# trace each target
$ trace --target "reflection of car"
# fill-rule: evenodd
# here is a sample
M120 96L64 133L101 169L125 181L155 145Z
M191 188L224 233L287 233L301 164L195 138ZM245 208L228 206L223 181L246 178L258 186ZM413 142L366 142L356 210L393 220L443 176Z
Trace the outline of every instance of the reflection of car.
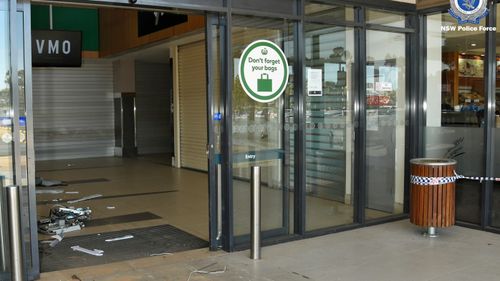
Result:
M255 109L255 113L254 114L255 118L271 118L271 119L279 117L278 116L278 115L275 111L275 109L270 107L265 107L267 108L259 109Z
M261 118L265 117L264 111L262 110L258 110L259 111L256 111L254 116L256 117L254 118Z
M383 106L391 104L391 97L388 95L371 95L367 96L367 105L370 106Z
M340 117L344 116L344 110L337 109L339 110L325 110L324 112L324 116L327 117Z

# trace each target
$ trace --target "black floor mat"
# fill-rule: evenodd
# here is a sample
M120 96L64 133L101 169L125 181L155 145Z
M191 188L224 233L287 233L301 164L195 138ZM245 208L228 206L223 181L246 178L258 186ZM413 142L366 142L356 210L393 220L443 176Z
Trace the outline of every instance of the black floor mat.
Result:
M118 216L109 217L97 219L92 219L85 223L86 227L92 227L112 224L127 223L148 220L157 219L161 219L161 217L150 212L143 212L139 213L136 213Z
M62 270L72 268L90 266L146 257L148 257L152 254L164 253L166 252L171 253L208 247L208 242L205 241L170 225L161 225L159 226L105 233L65 238L57 245L52 249L46 244L41 244L40 249L41 271L46 272ZM104 251L104 255L99 257L75 251L70 248L77 245L89 249L99 249ZM124 240L112 242L105 242L106 239L121 237L126 235L134 235L133 239Z

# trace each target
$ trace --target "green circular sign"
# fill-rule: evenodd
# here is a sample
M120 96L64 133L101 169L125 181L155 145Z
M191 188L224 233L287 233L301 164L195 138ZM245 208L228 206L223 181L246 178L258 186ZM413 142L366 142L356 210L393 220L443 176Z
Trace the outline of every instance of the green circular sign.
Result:
M249 97L258 102L265 103L271 102L279 98L286 88L289 76L288 69L288 62L282 50L273 42L266 40L257 40L248 45L244 50L240 58L238 70L239 70L239 80L245 92Z

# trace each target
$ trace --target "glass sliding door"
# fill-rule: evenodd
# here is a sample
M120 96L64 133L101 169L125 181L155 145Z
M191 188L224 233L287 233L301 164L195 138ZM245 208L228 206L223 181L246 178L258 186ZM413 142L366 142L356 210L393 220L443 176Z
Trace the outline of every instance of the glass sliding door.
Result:
M233 70L232 117L233 189L234 235L238 244L247 241L250 230L250 172L251 166L261 166L262 202L262 229L264 236L283 235L289 233L291 226L293 210L291 203L290 193L293 188L293 160L292 156L294 143L293 134L294 129L292 108L293 104L293 24L286 21L251 17L233 16L232 38ZM239 60L243 50L252 42L261 39L269 40L280 46L289 62L289 79L285 91L280 98L268 103L259 103L247 96L240 85L238 68Z
M403 213L404 195L405 142L406 112L406 34L382 31L367 30L366 35L366 144L366 193L365 216L367 220Z
M483 176L485 171L484 140L484 108L486 93L484 87L484 67L485 33L478 31L460 32L456 31L442 32L440 26L447 25L457 26L457 21L446 12L427 16L427 47L426 102L424 106L426 110L426 116L424 132L424 157L452 158L457 160L456 173L472 176ZM479 181L459 180L456 184L456 218L461 221L477 224L481 223L481 208L482 186ZM485 22L483 18L480 24L484 26Z
M354 144L352 120L352 102L353 98L352 83L354 64L354 28L314 24L305 24L305 35L306 63L305 67L306 79L305 105L306 159L305 167L306 185L306 231L353 223L353 174Z
M497 67L496 68L496 87L494 95L495 99L495 105L494 109L495 113L495 121L492 125L493 129L494 141L494 176L496 177L500 177L500 33L497 29L496 38L496 50L497 50L495 59ZM500 228L500 182L494 182L493 185L492 199L491 222L491 226L498 228ZM497 3L495 7L497 18L497 28L500 27L500 7Z
M15 185L21 187L20 204L24 265L25 275L35 279L38 275L38 247L36 231L36 207L30 198L34 198L34 181L30 183L28 173L28 150L27 137L28 133L27 118L27 113L31 104L27 99L28 91L31 95L31 64L29 48L26 49L25 39L31 36L30 28L25 28L29 22L29 2L0 0L0 7L1 37L0 44L0 74L3 78L0 92L0 174L2 190L0 194L0 210L1 214L0 233L0 280L10 280L9 265L9 248L6 200L4 187Z
M9 257L10 259L9 250L7 212L6 200L4 187L13 183L13 163L12 159L13 148L11 142L0 141L0 178L1 176L0 209L1 220L0 227L0 280L10 280ZM0 0L0 66L1 85L0 88L1 101L0 108L0 117L3 120L10 120L11 116L11 83L10 40L9 32L10 24L9 7L10 1L6 0ZM7 123L1 126L1 130L0 135L8 138L12 136L12 123Z
M218 14L207 14L206 19L206 40L207 62L207 94L208 148L209 196L209 216L210 220L209 225L210 249L215 250L222 246L222 172L222 148L221 144L222 138L222 133L224 110L223 91L221 75L221 51L222 39L221 32L224 28L219 25L220 19Z
M33 157L29 157L30 151L34 155L33 144L32 117L31 86L31 71L30 48L26 48L26 40L31 38L31 29L26 27L30 24L29 13L30 6L28 2L19 5L19 11L17 12L16 23L17 34L16 39L17 43L18 91L18 97L13 99L14 113L13 125L17 136L16 144L18 152L16 156L20 162L14 167L19 170L15 175L20 177L15 184L21 187L21 191L23 238L26 246L25 255L26 263L29 276L36 276L39 274L38 267L38 243L36 217L35 186L34 163Z

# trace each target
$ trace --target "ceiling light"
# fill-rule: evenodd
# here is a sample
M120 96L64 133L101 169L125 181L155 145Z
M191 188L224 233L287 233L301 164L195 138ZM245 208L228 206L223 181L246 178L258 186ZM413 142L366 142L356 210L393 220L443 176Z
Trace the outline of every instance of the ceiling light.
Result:
M473 47L476 47L478 45L475 43L471 43L472 48Z

